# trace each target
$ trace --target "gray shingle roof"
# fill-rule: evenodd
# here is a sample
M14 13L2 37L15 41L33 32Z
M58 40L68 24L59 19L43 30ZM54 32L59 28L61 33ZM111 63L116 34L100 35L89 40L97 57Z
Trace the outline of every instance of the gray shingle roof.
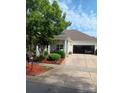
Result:
M70 40L77 41L95 41L96 43L97 39L96 38L88 35L77 30L65 30L63 33L63 35L67 36L65 37L70 37L72 39Z

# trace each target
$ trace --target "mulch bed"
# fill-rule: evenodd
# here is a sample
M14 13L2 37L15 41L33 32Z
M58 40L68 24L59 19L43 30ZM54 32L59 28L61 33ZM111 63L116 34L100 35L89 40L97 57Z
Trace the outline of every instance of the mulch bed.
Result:
M60 60L56 61L49 61L46 59L41 61L41 63L54 64L62 64L65 58L61 58Z
M34 65L30 64L26 64L26 75L27 75L31 76L29 75L33 76L43 73L47 71L49 70L43 66L41 66L37 64L32 64Z

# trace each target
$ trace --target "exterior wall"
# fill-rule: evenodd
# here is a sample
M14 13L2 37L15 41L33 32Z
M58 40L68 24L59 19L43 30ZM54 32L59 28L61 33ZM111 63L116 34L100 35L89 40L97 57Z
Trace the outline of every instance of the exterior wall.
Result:
M67 53L67 40L65 40L64 43L64 52Z
M97 45L97 43L95 42L83 41L73 41L73 45Z
M64 44L64 40L56 40L54 45L63 44Z
M66 52L70 53L69 52L73 53L73 46L72 41L68 41L68 51Z

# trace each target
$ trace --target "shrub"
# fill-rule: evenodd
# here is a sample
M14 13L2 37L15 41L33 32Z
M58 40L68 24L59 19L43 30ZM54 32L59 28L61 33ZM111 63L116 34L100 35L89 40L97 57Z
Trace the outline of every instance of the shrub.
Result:
M62 56L56 53L51 53L48 57L47 59L51 61L56 61L60 59L61 57Z
M48 56L48 51L44 51L44 56Z
M33 60L34 62L38 62L39 61L39 57L35 56Z
M41 61L45 59L46 58L42 55L39 56L39 61Z
M38 62L44 60L46 58L42 55L38 56L40 57L35 56L34 59L35 62Z
M47 58L48 56L48 51L44 51L44 57Z
M65 56L65 52L63 51L56 51L55 53L62 55L61 56L61 58L64 58Z

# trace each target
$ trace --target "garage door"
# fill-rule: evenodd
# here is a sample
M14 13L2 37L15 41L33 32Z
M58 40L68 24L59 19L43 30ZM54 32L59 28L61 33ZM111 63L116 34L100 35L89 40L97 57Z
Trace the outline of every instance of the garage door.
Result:
M94 52L95 46L93 45L73 45L73 53L88 54L94 54Z

